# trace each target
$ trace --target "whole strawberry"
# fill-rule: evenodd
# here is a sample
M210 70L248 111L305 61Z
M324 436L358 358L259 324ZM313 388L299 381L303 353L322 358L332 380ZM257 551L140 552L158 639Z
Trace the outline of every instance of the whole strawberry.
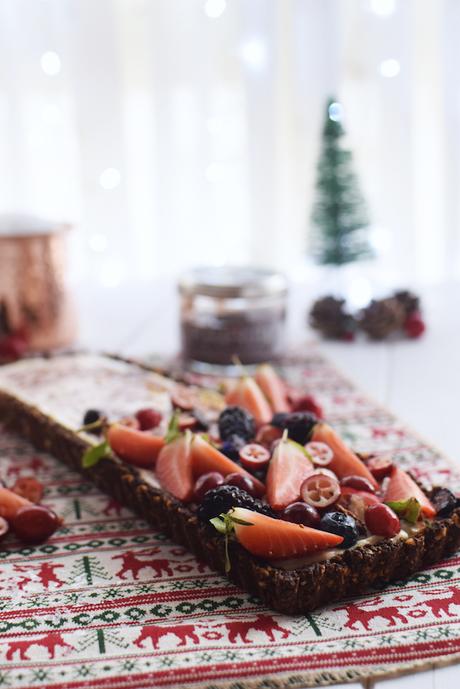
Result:
M411 338L415 339L421 336L426 330L426 326L419 311L415 311L408 315L404 323L404 330L407 336Z

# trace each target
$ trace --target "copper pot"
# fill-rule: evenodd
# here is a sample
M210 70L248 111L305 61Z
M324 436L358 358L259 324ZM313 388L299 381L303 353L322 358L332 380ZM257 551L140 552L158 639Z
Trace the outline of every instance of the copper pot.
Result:
M66 243L69 225L50 226L50 229L35 220L12 216L0 218L0 326L5 333L26 332L29 349L34 350L46 350L70 345L74 341L76 334L75 311L66 282Z

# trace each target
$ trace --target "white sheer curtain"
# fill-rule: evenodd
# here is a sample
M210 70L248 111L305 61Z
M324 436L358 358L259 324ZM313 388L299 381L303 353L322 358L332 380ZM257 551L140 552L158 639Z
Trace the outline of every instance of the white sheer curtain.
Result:
M114 285L126 279L171 274L192 264L251 261L295 269L303 267L325 99L332 93L343 103L349 140L372 217L372 236L380 254L377 266L383 273L430 280L460 275L460 95L457 71L460 63L460 2L454 0L196 0L0 0L0 211L21 211L73 222L77 277Z

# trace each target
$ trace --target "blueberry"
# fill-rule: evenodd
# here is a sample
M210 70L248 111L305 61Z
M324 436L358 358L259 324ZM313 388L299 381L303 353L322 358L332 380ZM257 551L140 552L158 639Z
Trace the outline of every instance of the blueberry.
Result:
M231 437L223 442L220 448L221 452L228 457L233 461L240 463L239 459L239 452L242 447L246 444L245 440L236 435L232 435Z
M84 426L95 423L101 421L105 418L103 413L99 410L93 409L88 409L85 413L83 417L83 424ZM88 431L95 435L100 435L102 428L100 427L96 427Z
M350 516L341 512L328 512L323 515L319 525L319 529L342 536L344 540L340 547L347 548L353 546L357 541L359 537L359 532L356 521Z

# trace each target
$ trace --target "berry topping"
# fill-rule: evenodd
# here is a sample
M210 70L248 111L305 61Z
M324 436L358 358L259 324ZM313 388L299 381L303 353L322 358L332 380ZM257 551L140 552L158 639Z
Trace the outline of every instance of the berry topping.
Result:
M457 500L455 495L449 490L445 488L435 488L431 495L431 501L438 517L445 518L443 517L448 517L456 506Z
M306 477L313 472L313 465L304 452L304 448L287 438L282 438L276 445L269 466L266 478L267 501L275 509L279 510L285 508L291 503L299 500L301 486Z
M112 424L107 432L107 440L111 448L120 458L129 463L139 467L148 468L153 468L160 451L164 445L164 440L162 437L153 435L122 424Z
M95 426L87 429L87 432L91 433L95 435L100 435L102 431L102 427L106 418L106 417L102 411L94 409L88 409L84 414L82 422L84 426Z
M307 504L319 509L325 508L335 503L339 498L341 493L339 484L337 479L321 474L314 473L306 478L302 484L300 492L301 497Z
M201 502L208 491L215 488L220 485L222 485L224 481L224 477L220 473L216 472L210 472L199 477L195 483L194 490L194 498L197 502Z
M367 507L380 504L379 498L373 493L365 491L360 491L350 487L342 486L341 489L341 495L339 503L355 516L362 521L364 521L364 515Z
M318 442L311 441L305 445L305 449L315 465L322 466L326 466L331 463L334 455L333 452L329 446L322 442Z
M225 485L235 486L242 490L246 492L253 497L259 497L260 493L257 488L251 476L235 472L227 475L224 481Z
M239 453L242 466L250 470L257 470L266 466L270 460L270 452L262 445L256 443L252 443L243 446Z
M392 502L396 503L400 502L404 502L413 497L420 505L422 513L428 518L432 518L436 515L436 511L427 496L415 482L410 475L400 468L395 466L389 479L382 502L388 503Z
M393 462L391 458L387 456L378 456L372 457L367 461L367 466L376 480L380 482L387 476L391 474L393 467Z
M33 503L37 504L41 501L43 494L43 484L33 477L19 477L12 488L12 491Z
M162 414L156 410L151 408L140 409L136 414L136 418L142 431L149 430L158 427L162 420Z
M258 424L264 424L269 423L273 413L269 403L264 394L254 379L244 375L227 393L225 397L227 405L232 406L239 406L249 412Z
M349 515L342 512L327 512L322 517L320 523L319 528L325 531L342 536L343 540L342 547L347 548L353 546L357 541L359 537L359 531L355 519Z
M317 417L308 412L296 412L292 413L276 413L271 420L272 425L283 430L287 429L289 438L297 442L302 445L304 445L310 440L312 432L317 422Z
M293 401L292 408L292 412L300 412L304 411L309 412L313 414L319 419L323 418L323 412L322 408L318 403L315 398L311 395L304 395L299 397Z
M209 490L204 497L202 502L197 512L198 517L203 521L208 521L212 518L227 512L234 507L244 507L253 511L273 517L276 517L269 506L254 498L242 489L232 485L221 485L216 488Z
M17 537L26 544L38 544L43 542L51 536L62 523L60 519L52 510L40 505L28 505L21 508L13 518L10 523L11 528Z
M0 541L8 534L9 530L9 525L7 521L2 517L0 517Z
M156 475L162 487L180 500L186 502L192 499L194 486L192 467L192 442L193 436L188 430L185 434L178 437L164 446L159 453L155 469ZM152 438L155 436L146 436Z
M372 534L389 538L396 536L399 532L401 528L400 521L398 517L392 509L381 502L380 504L372 505L367 508L364 515L366 526Z
M185 386L177 383L171 394L171 402L174 408L184 411L192 411L199 402L199 394L195 388Z
M424 332L426 328L425 324L419 312L415 311L408 315L404 323L404 329L407 336L414 339L420 337Z
M373 484L369 480L362 476L350 475L342 478L340 482L341 486L346 487L352 488L359 491L363 491L371 493L375 493L375 489Z
M315 528L319 525L320 519L320 515L316 508L303 502L294 502L287 506L279 515L281 519L292 522Z
M250 413L241 407L235 406L231 406L223 410L219 417L218 422L219 431L222 441L231 441L233 437L237 437L247 442L253 439L255 434L255 426L254 419Z
M367 478L376 489L378 485L371 473L364 463L343 441L333 428L326 423L322 422L315 425L312 434L312 440L323 442L329 446L333 452L333 461L327 466L340 478L351 475L358 475Z
M267 364L262 364L257 369L254 377L256 381L269 403L273 412L287 412L291 409L288 403L286 385L271 365Z
M299 524L273 518L238 507L228 515L233 521L235 535L240 544L253 554L259 557L270 559L279 559L300 556L339 545L343 540L340 536L315 529Z

